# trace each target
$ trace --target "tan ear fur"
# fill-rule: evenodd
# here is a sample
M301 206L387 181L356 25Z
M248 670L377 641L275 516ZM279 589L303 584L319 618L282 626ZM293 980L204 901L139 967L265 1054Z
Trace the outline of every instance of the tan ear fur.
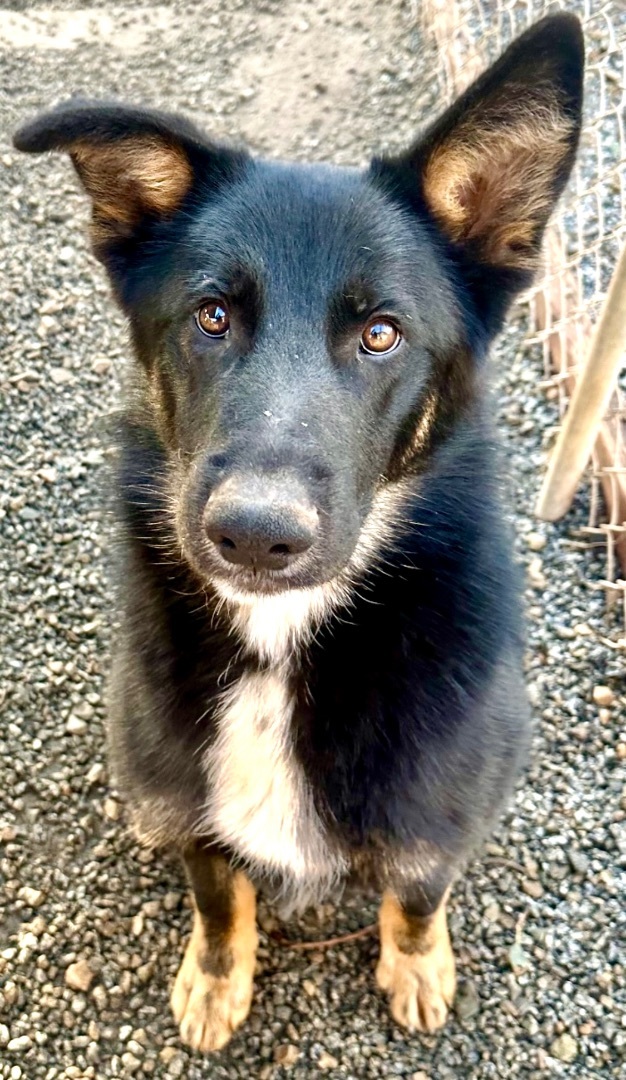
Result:
M575 122L558 107L558 101L547 92L529 101L528 87L520 88L520 96L527 100L512 105L510 97L504 111L482 103L471 110L466 116L433 151L425 166L423 183L426 200L446 233L456 242L478 241L482 258L492 265L524 269L535 268L538 258L538 241L553 204L555 179L570 151Z
M153 136L133 136L111 142L80 142L71 147L71 155L83 183L94 204L93 240L100 242L129 232L143 214L151 213L166 217L178 208L191 186L193 176L191 166L184 152L180 147Z

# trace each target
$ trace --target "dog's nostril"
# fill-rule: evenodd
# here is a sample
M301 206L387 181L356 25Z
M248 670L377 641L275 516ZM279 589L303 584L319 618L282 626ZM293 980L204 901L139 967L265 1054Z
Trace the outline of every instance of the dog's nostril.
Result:
M291 553L288 544L274 544L270 549L270 554L283 555L288 555Z

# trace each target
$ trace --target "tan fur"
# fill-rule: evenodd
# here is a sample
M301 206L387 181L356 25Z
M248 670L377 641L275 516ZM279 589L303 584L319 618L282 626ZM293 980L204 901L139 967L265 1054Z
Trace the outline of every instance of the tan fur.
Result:
M254 970L258 936L256 928L256 905L254 889L243 873L237 872L233 880L233 917L226 947L232 955L233 963L228 975L218 977L202 970L202 957L205 945L205 937L201 918L195 909L193 929L171 996L171 1006L176 1020L180 1025L181 1040L195 1049L205 1052L220 1050L228 1042L233 1032L247 1017L252 999Z
M379 987L390 995L390 1008L393 1017L398 1024L411 1030L433 1032L443 1025L454 998L456 983L454 958L448 934L446 915L447 893L431 918L407 917L395 896L390 892L385 892L379 914L381 952L376 974Z
M506 124L491 118L487 107L472 111L434 151L426 166L424 177L425 195L435 214L454 241L479 240L485 259L495 265L533 269L537 262L536 241L552 206L554 177L568 152L573 123L550 102L540 100L529 106L510 106Z
M415 428L409 444L402 456L401 466L404 467L412 460L412 458L421 452L427 444L437 414L438 396L432 391L427 398L420 418Z
M94 242L100 242L121 231L127 231L145 211L168 216L180 205L192 182L191 166L181 148L167 143L155 137L142 137L132 136L110 143L79 143L72 147L72 157L86 189L93 201L94 218L92 230Z

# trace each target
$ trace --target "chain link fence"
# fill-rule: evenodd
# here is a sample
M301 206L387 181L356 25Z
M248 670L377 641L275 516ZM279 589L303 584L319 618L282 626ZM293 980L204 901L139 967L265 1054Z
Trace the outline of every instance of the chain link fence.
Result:
M527 26L557 9L576 13L583 21L586 44L585 119L577 165L546 242L545 273L523 301L529 305L530 340L543 348L544 376L540 389L557 402L563 418L588 353L594 330L600 319L617 260L626 242L626 7L621 0L573 0L556 4L540 0L429 0L418 7L426 32L435 39L440 58L441 94L450 101ZM625 331L619 375L607 389L610 399L607 412L597 429L589 469L581 482L591 484L589 523L583 530L585 544L602 544L606 549L606 578L589 584L606 589L610 600L622 602L626 627L626 311L622 311ZM542 517L560 516L542 512Z

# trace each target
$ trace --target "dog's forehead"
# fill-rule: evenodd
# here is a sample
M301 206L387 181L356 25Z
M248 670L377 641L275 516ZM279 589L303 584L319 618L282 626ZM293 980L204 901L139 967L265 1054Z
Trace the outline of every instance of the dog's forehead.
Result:
M310 289L316 283L330 287L359 278L374 286L402 289L444 278L425 224L414 215L394 204L371 180L366 170L322 164L283 163L256 159L239 179L200 206L190 232L196 257L235 266L251 266L262 276L280 278L286 274L292 287L298 283Z

